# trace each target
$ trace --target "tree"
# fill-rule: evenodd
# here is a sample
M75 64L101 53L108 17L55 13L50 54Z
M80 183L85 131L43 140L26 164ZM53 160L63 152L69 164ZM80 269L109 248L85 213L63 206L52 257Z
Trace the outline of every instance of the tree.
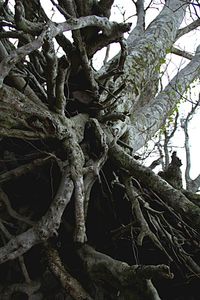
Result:
M151 142L152 144L147 151L142 151L142 155L144 155L143 160L145 160L150 157L156 157L150 165L149 168L154 169L160 165L164 173L160 173L161 176L164 175L170 166L170 153L173 149L177 148L179 153L183 152L181 156L185 155L185 163L183 175L179 167L183 165L179 158L177 160L179 168L178 169L180 181L181 186L182 184L182 179L184 179L187 191L194 193L199 191L200 182L200 178L199 173L193 180L191 177L191 171L193 163L192 165L191 154L191 147L190 130L189 129L191 121L194 121L193 117L197 117L196 113L199 107L199 98L196 102L194 99L188 99L184 104L187 108L187 110L183 109L180 116L180 111L176 110L174 114L170 116L165 124ZM173 182L172 174L169 177L169 181ZM184 137L181 139L176 137L182 136ZM173 152L172 154L172 162L173 160ZM176 176L176 171L173 175Z
M39 0L16 0L13 13L8 1L0 1L1 24L0 59L0 103L1 171L0 178L1 216L0 225L1 231L0 266L1 278L1 299L82 299L184 299L176 285L181 285L183 293L189 293L187 299L195 299L194 287L200 273L199 248L200 210L198 196L173 186L139 162L135 154L163 125L190 84L200 75L200 47L193 56L174 48L174 44L180 37L199 26L198 1L165 0L159 15L145 28L145 12L155 1L149 1L148 5L141 0L133 1L137 12L137 25L130 31L131 24L109 21L113 0L88 1L68 0L51 1L54 6L65 18L65 22L55 23L48 18ZM160 69L170 51L189 57L190 62L180 70L163 90L159 90ZM92 67L92 58L96 52L114 42L120 44L121 52L97 71ZM197 16L187 27L179 28L188 10ZM64 55L60 58L55 49L55 40L62 49ZM72 32L72 42L64 35L68 31ZM126 41L123 36L125 32L130 33ZM172 159L177 161L176 152ZM185 279L189 282L186 290Z

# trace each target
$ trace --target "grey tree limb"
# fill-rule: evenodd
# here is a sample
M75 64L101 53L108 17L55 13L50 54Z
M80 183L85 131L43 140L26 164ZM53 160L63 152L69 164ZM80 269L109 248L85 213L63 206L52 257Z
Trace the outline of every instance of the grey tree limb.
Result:
M175 47L172 47L171 53L172 53L185 58L191 60L193 57L193 55L186 51L179 49Z

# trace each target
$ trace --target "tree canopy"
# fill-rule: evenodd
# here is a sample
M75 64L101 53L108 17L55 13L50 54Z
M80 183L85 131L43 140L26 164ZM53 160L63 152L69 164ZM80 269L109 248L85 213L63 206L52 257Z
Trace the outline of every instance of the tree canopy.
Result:
M199 11L200 5L198 1L177 0L156 1L132 0L132 9L136 11L136 25L126 22L119 23L109 20L115 0L50 0L53 9L61 15L64 21L52 21L49 17L43 0L17 0L12 3L0 0L0 216L0 272L2 280L0 286L0 299L89 299L154 300L165 299L194 300L200 277L199 245L200 241L200 198L197 192L198 179L192 184L188 173L187 189L183 189L180 158L175 150L162 172L155 174L153 166L145 167L136 152L148 142L166 123L192 82L200 77L200 45L193 54L175 47L175 42L188 33L197 30L200 24ZM164 64L169 53L174 53L189 60L163 89L160 84ZM120 44L120 52L110 60L105 59L103 66L97 71L93 65L94 55L101 50L114 43ZM159 14L147 25L146 14L156 4L159 8ZM189 15L189 24L183 26L183 20ZM181 124L187 134L187 120ZM56 50L60 47L62 54Z

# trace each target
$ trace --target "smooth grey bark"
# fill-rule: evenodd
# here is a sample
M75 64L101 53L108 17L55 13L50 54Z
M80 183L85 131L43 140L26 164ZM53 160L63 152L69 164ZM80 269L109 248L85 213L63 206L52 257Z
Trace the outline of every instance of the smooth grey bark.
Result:
M185 13L186 5L181 1L169 1L158 16L149 26L143 35L135 41L131 42L131 33L130 40L128 38L129 53L124 66L124 70L125 74L124 79L119 78L119 82L125 82L125 86L116 107L117 112L130 112L130 118L126 118L126 122L122 123L114 124L113 131L118 131L118 136L122 136L126 132L128 137L126 141L135 151L142 147L157 131L164 123L170 112L180 100L189 83L199 76L199 63L200 59L199 52L199 48L197 48L195 57L184 69L179 72L165 89L156 95L158 82L159 70L166 53L172 46L175 40L176 35ZM115 80L115 85L119 83Z
M170 114L172 110L176 105L182 97L183 93L187 88L189 83L193 82L195 78L199 77L200 67L200 47L197 47L196 54L189 64L183 69L174 77L166 88L156 96L156 97L143 107L137 110L131 117L133 121L130 126L130 130L132 141L132 146L134 150L137 150L143 146L157 131L164 123L166 119Z

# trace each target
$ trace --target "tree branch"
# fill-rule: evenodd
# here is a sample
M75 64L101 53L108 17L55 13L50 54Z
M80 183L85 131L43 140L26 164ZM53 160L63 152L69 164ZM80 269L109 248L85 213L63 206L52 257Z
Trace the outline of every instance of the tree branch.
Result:
M0 174L0 183L8 182L9 181L24 175L34 170L39 167L44 165L52 160L52 156L46 156L48 157L40 158L36 159L31 162L20 166L12 170Z
M163 155L161 155L158 159L154 160L148 167L152 170L162 163L163 159Z
M83 138L85 122L88 120L88 116L81 114L77 116L70 119L52 112L51 112L44 106L37 105L28 98L18 91L8 86L4 85L0 90L0 96L2 100L0 103L0 108L5 112L2 114L0 113L0 136L15 137L27 139L36 139L41 138L43 139L51 137L61 140L65 138L70 135L73 130L72 127L76 127L76 139L80 142Z
M169 163L169 147L168 149L169 141L171 140L175 133L177 129L178 123L179 112L177 111L175 115L174 120L172 126L171 124L167 126L166 127L164 130L164 134L163 132L164 138L163 146L164 152L164 166L163 170L164 170L168 167Z
M98 92L99 88L94 76L94 72L90 64L87 53L85 44L82 37L81 32L80 30L73 31L73 34L74 41L80 55L80 60L85 74L90 84L92 90L94 94L94 98L98 99ZM73 17L76 17L76 12L73 1L70 0L69 3ZM81 10L81 6L84 6L84 4L78 6ZM90 5L90 3L87 4Z
M50 237L57 233L57 229L59 228L61 220L62 215L67 205L71 199L74 187L72 182L69 178L69 173L67 169L63 174L59 188L53 202L46 213L38 223L31 228L17 236L12 238L6 245L0 248L0 264L9 260L12 260L22 255L32 248L35 245L45 241Z
M8 75L11 69L22 59L27 55L36 50L40 48L43 44L45 40L51 40L59 34L70 30L74 30L90 26L96 26L102 29L103 33L106 35L110 35L122 25L114 22L109 22L107 18L103 18L95 16L89 16L87 17L81 17L78 19L73 18L63 23L58 24L51 22L47 25L44 26L44 29L40 35L36 39L12 52L9 56L2 60L0 64L0 74L1 72L0 81L0 87L2 87L3 82L4 78Z
M56 1L52 0L51 1L54 6L56 6L56 7L61 14L67 19L72 17L72 15L71 15L60 5L54 2Z
M137 22L136 27L140 28L141 32L144 32L145 28L145 13L144 4L144 0L137 0L135 4L136 8L137 16Z
M11 72L9 78L12 83L12 85L16 88L21 91L23 89L24 89L25 84L26 86L24 93L25 95L30 98L33 102L38 104L42 104L41 100L39 99L35 93L30 87L31 86L27 85L26 84L26 81L22 78L18 76L19 77L14 76ZM1 40L0 43L0 60L2 60L8 57L9 53L3 44Z
M67 152L69 156L70 171L72 180L74 184L75 209L76 227L75 225L74 241L78 243L84 243L86 240L85 216L84 213L84 203L85 195L83 177L83 168L85 161L84 155L81 148L77 142L75 133L71 133L69 137L69 138L63 140L63 145Z
M54 249L48 246L45 251L47 255L48 262L50 269L53 273L59 280L61 284L65 290L67 294L70 294L73 298L75 300L83 300L87 299L88 300L93 300L90 296L81 285L65 268L59 256L58 252Z
M98 93L99 88L97 83L95 79L94 72L92 68L88 59L88 57L85 45L82 39L82 37L80 31L78 30L79 31L75 31L73 35L76 43L78 47L78 50L80 54L80 58L84 72L90 84L92 90L94 94L94 98L98 98L99 91Z
M194 56L188 52L186 51L181 50L175 47L172 47L171 52L172 53L185 58L191 60Z
M198 192L200 187L200 173L195 179L191 180L190 184L189 187L190 185L189 189L193 192Z
M199 18L187 26L178 30L176 37L176 41L177 40L184 35L195 29L200 26L200 20Z
M99 157L96 158L98 159L90 159L86 165L85 170L84 182L85 196L84 206L85 218L86 220L87 216L88 208L91 190L93 185L97 178L100 180L99 172L106 161L107 159L108 146L107 146L105 133L103 131L99 123L96 119L90 119L90 120L87 124L89 128L90 132L92 130L96 140L96 145L98 149L94 149L96 150L100 153Z
M135 152L142 147L157 131L164 123L166 119L166 113L170 114L169 113L175 106L177 102L181 99L183 94L186 90L189 84L193 81L199 76L200 64L200 45L197 49L196 54L189 64L184 68L176 75L162 92L160 92L156 98L152 100L146 105L140 109L136 110L130 117L132 125L128 126L129 135L129 142ZM148 117L151 116L151 118Z
M142 247L143 240L145 237L149 237L155 245L165 253L168 258L172 261L172 259L167 252L155 234L151 231L147 222L144 217L138 200L141 198L136 191L132 183L131 177L127 177L124 181L125 186L128 197L132 205L132 209L134 213L137 222L140 226L140 232L137 238L137 244Z
M44 24L42 23L36 22L38 23L31 22L25 19L25 14L24 7L21 1L19 0L17 0L15 6L15 15L14 17L16 26L17 25L18 30L23 30L24 32L33 34L37 34L43 30Z
M55 91L56 85L57 69L58 61L57 63L57 58L54 47L54 43L52 39L47 38L48 39L45 39L42 48L43 46L43 52L46 59L46 64L45 73L46 77L47 89L48 103L51 110L55 104Z
M109 256L102 253L98 252L88 245L84 245L77 251L80 257L84 264L86 272L89 274L93 281L97 283L102 282L117 289L117 291L128 289L131 295L136 295L141 293L141 286L145 286L147 295L149 291L146 279L158 277L163 277L169 279L173 278L173 274L171 274L168 266L164 265L159 265L155 266L149 265L144 266L136 265L130 266L126 263L112 258ZM138 278L140 278L140 283L138 286ZM141 285L141 281L144 283ZM143 294L144 296L144 289Z
M180 191L175 189L171 186L165 181L148 168L140 165L136 160L122 150L122 149L118 144L109 149L111 157L118 166L125 169L131 173L134 176L141 180L144 184L154 191L159 195L164 198L166 202L183 216L188 219L189 223L200 231L200 209L186 198Z
M19 214L13 209L11 205L8 197L4 191L0 188L0 199L4 204L5 205L9 215L13 218L17 220L25 223L25 224L33 226L34 224L34 222L23 216Z
M66 100L64 89L65 91L65 83L67 75L70 73L70 63L66 56L63 56L59 59L58 68L56 80L56 88L55 92L56 98L55 100L54 111L64 116L65 116L65 112Z
M114 0L100 0L98 3L98 7L100 11L100 15L107 16L105 17L109 18L111 13L111 8L114 2Z
M158 88L157 84L161 64L158 70L158 60L163 60L166 56L167 49L171 47L174 42L175 35L180 25L185 13L185 5L179 0L170 2L169 6L165 6L157 18L151 23L142 36L139 43L135 43L134 41L128 40L128 53L124 66L124 74L123 74L113 82L114 87L116 90L123 84L125 84L117 103L114 108L115 112L128 112L130 115L130 120L128 128L129 134L127 137L126 143L133 147L134 151L139 149L144 143L152 137L151 132L155 133L162 125L161 120L165 113L165 112L169 112L169 100L155 104L152 99L156 95ZM113 63L116 68L117 61L114 60L110 62L110 69L103 67L99 73L100 76L111 70L113 67ZM197 60L195 65L196 69L196 77L198 72ZM107 95L102 94L102 102ZM175 12L176 16L171 13ZM165 96L167 99L167 92ZM136 150L136 145L138 146Z
M200 97L199 95L199 99L192 107L186 118L181 120L181 126L183 129L185 137L184 146L185 146L186 158L186 167L185 172L186 188L187 190L194 193L197 192L200 185L200 175L198 176L193 180L190 178L191 162L190 147L189 143L189 139L188 126L191 119L197 108L199 108L200 101Z

